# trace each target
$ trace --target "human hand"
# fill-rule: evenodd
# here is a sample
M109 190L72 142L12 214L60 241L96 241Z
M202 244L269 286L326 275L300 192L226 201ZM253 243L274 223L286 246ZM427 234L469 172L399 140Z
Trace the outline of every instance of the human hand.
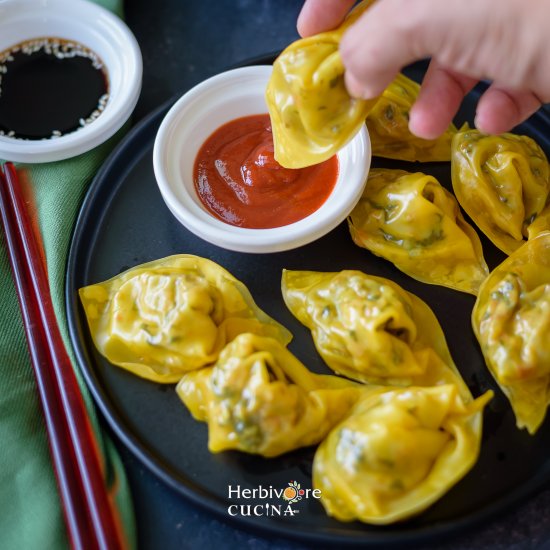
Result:
M547 38L547 23L550 19L550 0L378 0L345 32L339 48L346 68L346 85L351 95L368 99L379 95L405 65L427 57L432 59L422 85L421 91L410 113L409 129L420 138L432 139L443 133L456 113L464 96L481 78L493 81L477 103L475 126L485 133L501 133L509 130L533 114L543 102L550 102L550 42ZM339 26L355 0L306 0L298 20L298 30L303 37Z

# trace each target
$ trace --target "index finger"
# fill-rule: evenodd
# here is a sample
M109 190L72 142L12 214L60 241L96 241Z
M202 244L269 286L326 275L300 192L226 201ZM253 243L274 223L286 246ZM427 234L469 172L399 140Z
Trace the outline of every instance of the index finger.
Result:
M370 99L379 95L405 65L423 58L438 55L444 45L449 49L459 50L465 39L462 35L457 40L455 35L464 29L463 20L467 18L460 4L464 0L448 0L444 2L437 0L380 0L373 5L361 18L345 32L340 44L340 51L346 70L346 85L353 96Z

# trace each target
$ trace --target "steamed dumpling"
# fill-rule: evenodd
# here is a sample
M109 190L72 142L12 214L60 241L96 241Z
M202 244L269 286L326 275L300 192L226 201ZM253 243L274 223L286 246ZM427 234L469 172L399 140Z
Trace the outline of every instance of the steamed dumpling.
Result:
M532 223L527 227L528 239L532 239L544 232L550 231L550 201L545 208L537 215Z
M286 48L274 62L272 74L266 92L266 100L271 118L275 159L285 168L301 168L322 162L331 157L349 141L353 138L363 125L366 117L376 100L367 101L350 97L344 83L344 68L339 51L340 40L345 30L373 1L365 0L355 9L338 29L298 40Z
M430 388L420 387L373 391L359 401L346 419L332 430L315 454L313 469L313 487L321 490L321 502L329 515L341 521L357 520L374 524L389 524L420 513L432 504L468 473L478 459L482 429L482 410L493 394L489 392L472 402L465 403L455 385L444 385Z
M177 382L184 373L215 362L222 348L237 335L244 332L252 332L275 337L286 345L291 339L290 333L256 306L247 288L219 265L207 259L184 254L177 255L140 265L122 273L107 281L82 288L79 292L95 346L109 361L147 379L166 383Z
M453 140L452 149L452 177L454 192L460 204L475 223L492 242L506 254L510 254L522 245L529 234L529 227L543 210L550 198L550 170L546 156L538 144L529 137L507 133L496 136L485 135L476 130L468 130L457 133Z
M215 366L186 374L177 386L178 394L195 419L208 423L208 444L210 452L217 452L233 449L269 457L276 456L294 449L319 443L333 426L344 418L363 390L362 386L338 377L312 373L289 351L276 340L251 334L241 334L223 349Z
M402 170L372 169L361 198L349 217L350 232L355 243L390 261L403 272L422 282L441 285L476 295L481 283L489 273L483 257L481 242L475 230L465 221L455 198L432 176L421 173L410 173Z
M282 290L285 303L294 316L311 331L317 351L331 369L350 378L372 384L396 386L454 384L459 387L462 397L467 401L471 399L471 395L454 364L449 352L442 330L434 314L424 302L389 280L365 274L359 271L346 270L336 273L284 270L282 282Z
M386 89L368 115L366 121L371 141L373 156L383 157L397 160L426 162L447 161L451 160L451 141L457 130L452 123L442 136L434 140L427 140L416 137L410 132L408 127L410 110L418 95L420 88L419 84L400 73L396 78Z
M517 427L525 427L532 435L540 427L550 401L550 232L545 232L527 242L494 270L482 286L472 314L473 328L482 350L487 366L509 400L516 417Z

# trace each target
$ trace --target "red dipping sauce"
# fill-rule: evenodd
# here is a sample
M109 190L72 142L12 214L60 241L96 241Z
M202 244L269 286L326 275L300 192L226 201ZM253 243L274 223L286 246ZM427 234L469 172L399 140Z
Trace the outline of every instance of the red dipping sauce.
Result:
M274 158L274 149L269 114L248 116L233 120L220 127L207 139L198 152L194 167L194 181L197 192L203 204L214 216L231 225L247 228L269 228L285 226L302 219L314 212L323 204L332 192L338 176L338 161L336 155L319 165L298 169L285 169Z

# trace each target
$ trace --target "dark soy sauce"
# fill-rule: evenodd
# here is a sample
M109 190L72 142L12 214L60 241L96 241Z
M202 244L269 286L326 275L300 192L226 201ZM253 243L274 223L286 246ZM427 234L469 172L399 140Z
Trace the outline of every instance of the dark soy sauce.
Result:
M77 130L92 122L102 113L108 100L108 80L101 61L95 53L76 42L53 38L40 38L21 43L5 51L0 53L0 135L29 140L52 139Z

